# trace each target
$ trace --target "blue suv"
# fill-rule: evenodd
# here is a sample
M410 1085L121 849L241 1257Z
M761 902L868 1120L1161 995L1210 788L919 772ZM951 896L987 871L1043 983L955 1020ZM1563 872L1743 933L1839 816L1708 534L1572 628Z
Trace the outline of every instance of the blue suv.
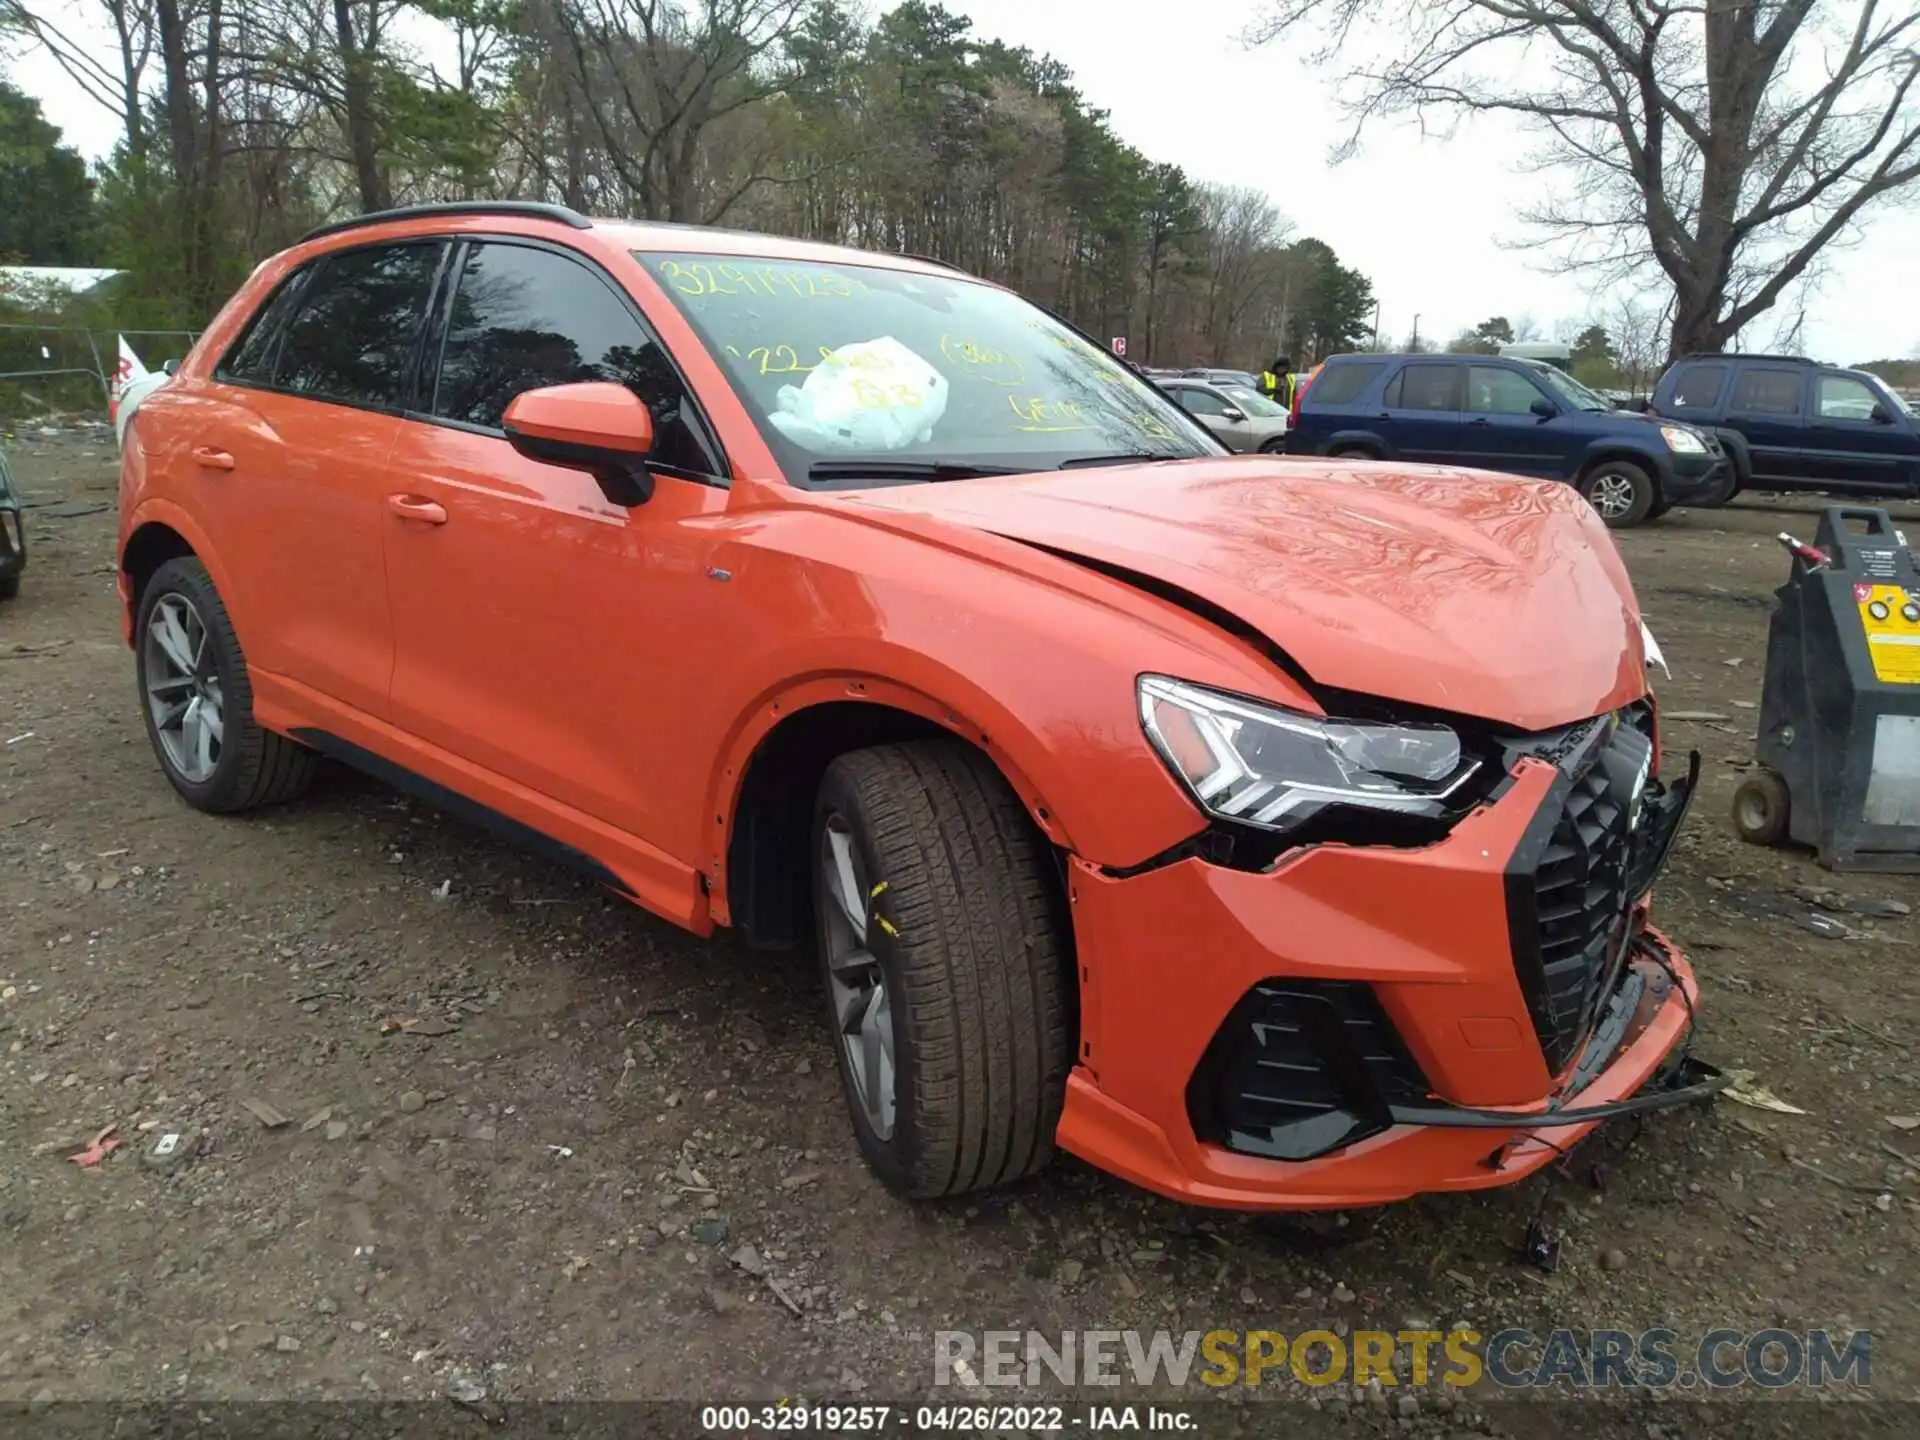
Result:
M1287 453L1453 465L1572 483L1611 528L1633 526L1678 504L1719 505L1733 493L1735 478L1718 439L1708 430L1620 410L1566 374L1540 362L1510 357L1355 354L1330 357L1300 395L1287 438Z
M1655 388L1652 405L1657 414L1716 429L1735 469L1739 487L1763 490L1816 490L1891 497L1920 495L1920 424L1906 402L1870 373L1821 365L1805 358L1731 354L1690 355L1672 363Z

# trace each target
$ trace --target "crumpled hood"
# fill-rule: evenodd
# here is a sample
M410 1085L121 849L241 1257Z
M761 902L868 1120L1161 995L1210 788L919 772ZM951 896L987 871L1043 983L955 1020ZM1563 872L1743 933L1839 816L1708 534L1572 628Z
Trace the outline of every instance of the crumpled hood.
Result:
M1239 618L1291 656L1316 683L1538 730L1603 712L1645 692L1638 611L1612 539L1586 503L1566 486L1499 479L1448 468L1251 457L1111 467L872 490L837 497L864 508L930 517L1141 574L1193 594Z

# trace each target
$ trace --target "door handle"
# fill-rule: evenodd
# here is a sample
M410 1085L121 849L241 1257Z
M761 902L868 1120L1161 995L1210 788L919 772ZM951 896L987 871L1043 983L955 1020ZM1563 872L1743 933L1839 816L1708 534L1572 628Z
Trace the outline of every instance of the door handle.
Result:
M1483 417L1478 417L1468 422L1472 425L1479 426L1486 426L1490 424L1489 418Z
M192 453L195 463L202 468L224 471L232 471L235 467L235 460L229 452L211 447L201 446L195 448Z
M433 525L445 524L449 516L443 505L420 496L402 493L390 495L388 499L388 508L397 518Z

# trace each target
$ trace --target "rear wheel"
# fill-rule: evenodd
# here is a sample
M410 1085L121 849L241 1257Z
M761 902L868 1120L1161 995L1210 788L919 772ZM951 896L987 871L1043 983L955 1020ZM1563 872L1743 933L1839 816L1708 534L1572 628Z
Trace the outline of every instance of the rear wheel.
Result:
M1628 528L1645 520L1659 497L1652 477L1640 466L1626 460L1603 460L1581 477L1577 487L1606 525L1612 528Z
M1286 441L1284 436L1272 438L1264 442L1259 448L1261 453L1273 454L1284 453L1286 449Z
M1380 458L1377 453L1369 448L1360 446L1337 447L1329 452L1329 458L1336 459L1373 461Z
M20 591L22 578L20 573L16 572L5 576L0 576L0 601L17 598Z
M296 798L310 783L318 757L284 737L261 729L253 720L251 688L244 657L224 605L199 559L184 557L169 561L153 575L142 594L135 633L136 672L149 739L171 785L196 810L231 812Z
M1073 1046L1066 933L1044 843L1006 783L980 753L956 741L874 747L844 755L830 765L818 794L813 832L813 897L822 967L851 1122L865 1159L892 1189L911 1198L933 1198L1009 1182L1043 1168L1052 1153Z

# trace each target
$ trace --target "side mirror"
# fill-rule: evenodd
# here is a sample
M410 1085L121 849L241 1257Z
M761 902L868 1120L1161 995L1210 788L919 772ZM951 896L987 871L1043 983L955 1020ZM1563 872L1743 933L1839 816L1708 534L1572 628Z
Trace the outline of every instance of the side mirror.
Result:
M1246 418L1245 413L1237 408L1228 408L1220 413L1220 418L1230 422L1243 422Z
M1870 418L1875 423L1885 425L1893 424L1893 416L1884 404L1874 403L1870 413Z
M645 404L625 386L609 382L581 382L524 391L507 406L502 422L507 440L518 453L540 462L584 471L591 474L610 503L629 508L645 503L653 494L654 480L645 463L654 439L651 414Z
M1533 400L1529 408L1532 414L1544 420L1557 417L1560 412L1559 408L1551 401L1542 396Z
M180 363L180 359L167 359L161 367L164 374L169 377L173 376L177 373Z

